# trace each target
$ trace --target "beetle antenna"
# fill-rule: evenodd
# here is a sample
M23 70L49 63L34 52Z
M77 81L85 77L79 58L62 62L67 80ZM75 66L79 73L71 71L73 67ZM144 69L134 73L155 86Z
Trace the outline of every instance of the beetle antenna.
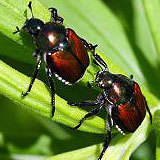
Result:
M32 7L32 1L30 1L28 5L29 8L31 12L32 16L33 19L34 17Z
M13 34L17 34L16 33L20 32L20 30L18 26L16 26L16 31L13 32Z
M130 77L131 81L133 79L133 75L131 73Z

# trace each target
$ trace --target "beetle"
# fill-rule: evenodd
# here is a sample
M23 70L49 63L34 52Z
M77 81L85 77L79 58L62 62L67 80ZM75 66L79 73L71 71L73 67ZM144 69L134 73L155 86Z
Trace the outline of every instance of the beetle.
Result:
M74 129L78 129L82 124L84 120L97 114L103 109L106 108L107 112L106 127L107 125L107 133L103 149L100 154L98 160L101 160L105 152L106 151L111 140L111 130L114 125L122 134L129 133L133 133L141 124L146 114L146 109L148 113L150 118L151 124L152 122L152 115L147 104L147 102L141 91L140 87L137 82L133 81L133 75L129 78L124 75L120 74L114 74L110 73L107 65L103 59L98 55L99 56L95 59L96 63L94 63L98 65L103 69L99 71L98 71L95 78L95 84L100 88L101 92L94 101L86 101L79 103L74 103L68 102L69 105L73 106L77 106L82 108L88 106L96 106L95 108L90 111L79 121L78 125L74 127Z
M19 27L16 27L16 31L12 33L15 34L21 31L25 32L32 37L36 47L35 51L33 55L37 58L37 65L30 83L28 88L26 92L22 93L22 98L28 95L38 74L41 64L42 59L43 55L46 63L46 72L50 86L52 94L51 104L52 106L52 118L55 111L55 91L54 82L52 79L52 75L56 76L60 80L66 84L72 84L76 83L79 79L83 77L85 71L89 65L89 57L87 52L90 51L98 45L90 47L90 44L85 40L77 35L73 29L67 28L63 25L63 17L58 16L57 9L53 8L48 8L51 12L51 21L45 23L39 19L34 17L32 9L32 2L29 2L28 6L32 14L32 18L26 20L21 30Z

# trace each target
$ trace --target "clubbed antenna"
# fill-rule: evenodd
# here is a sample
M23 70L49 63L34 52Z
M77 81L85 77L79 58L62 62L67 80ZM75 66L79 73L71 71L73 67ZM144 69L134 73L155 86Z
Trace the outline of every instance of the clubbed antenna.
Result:
M29 8L31 12L32 16L33 19L34 17L32 7L32 2L30 1L28 5Z
M13 34L17 34L16 33L20 32L20 30L18 26L16 26L16 31L13 32Z

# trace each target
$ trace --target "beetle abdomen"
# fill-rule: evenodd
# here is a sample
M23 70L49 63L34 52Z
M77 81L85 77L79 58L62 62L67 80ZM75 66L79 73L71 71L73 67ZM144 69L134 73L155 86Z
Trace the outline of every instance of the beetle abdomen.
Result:
M67 29L68 36L67 34L69 44L70 44L72 51L76 57L80 60L81 64L83 64L83 69L86 70L86 69L89 65L89 58L86 47L84 45L81 41L78 35L71 29Z
M56 74L64 80L70 83L74 83L82 77L85 71L86 70L82 70L81 66L78 62L70 52L62 51L56 51L58 52L53 52L52 54L47 56L47 62L51 71L51 72Z

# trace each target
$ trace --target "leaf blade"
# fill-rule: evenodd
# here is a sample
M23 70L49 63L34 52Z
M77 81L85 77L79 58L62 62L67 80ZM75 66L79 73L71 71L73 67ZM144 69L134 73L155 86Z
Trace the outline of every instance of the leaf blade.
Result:
M8 66L0 60L0 72L2 73L0 76L0 94L1 94L11 99L15 103L40 115L47 118L50 118L51 113L50 112L51 106L50 101L51 99L50 94L48 90L44 84L38 80L36 80L36 81L31 92L27 97L23 98L21 96L22 91L27 87L30 81L30 79ZM76 107L72 107L68 106L66 102L62 99L56 95L56 112L54 117L53 120L57 122L65 124L69 126L74 126L78 123L78 119L81 119L87 112L83 110L81 110ZM86 121L82 127L80 130L86 130L97 133L103 133L103 130L104 122L101 118L97 117L95 117L95 122L90 122L94 119ZM96 129L97 128L93 129L95 124L96 124L98 128ZM85 123L88 123L88 127L84 125L86 124Z

